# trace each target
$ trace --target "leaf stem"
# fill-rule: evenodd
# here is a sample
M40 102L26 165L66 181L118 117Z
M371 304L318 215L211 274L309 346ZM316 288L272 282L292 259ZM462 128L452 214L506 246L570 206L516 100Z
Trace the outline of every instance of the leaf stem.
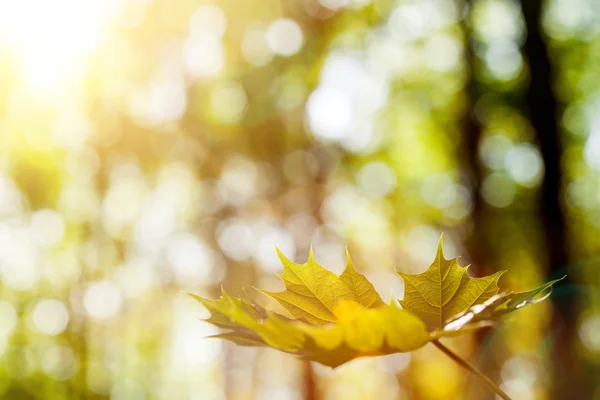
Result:
M488 377L476 368L463 359L458 355L442 344L437 340L435 340L430 343L432 343L449 357L462 367L466 369L472 373L484 383L489 389L499 396L502 400L511 400L511 398L503 391Z

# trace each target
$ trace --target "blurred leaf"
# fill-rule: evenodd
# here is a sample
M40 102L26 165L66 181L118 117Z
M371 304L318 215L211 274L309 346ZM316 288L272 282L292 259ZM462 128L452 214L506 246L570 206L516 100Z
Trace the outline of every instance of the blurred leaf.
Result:
M510 294L507 296L509 300L506 306L505 313L514 311L528 305L535 304L547 299L552 294L552 286L556 283L566 278L566 275L564 276L546 283L533 290L525 292L515 293Z
M476 304L482 303L498 293L499 289L497 284L500 277L506 271L500 271L493 275L480 278L472 278L467 275L467 267L460 267L456 258L449 260L444 259L442 247L442 242L440 238L436 258L427 271L421 274L411 275L398 272L405 282L405 293L401 305L423 319L430 329L438 329L443 327L446 320Z
M522 308L526 306L536 304L548 298L552 291L552 286L566 277L566 276L546 283L531 291L516 293L503 293L495 295L483 303L475 305L449 319L443 329L444 333L437 333L447 337L452 331L456 336L481 327L494 325L504 315Z
M279 275L285 285L287 290L277 293L260 290L264 293L274 298L295 318L305 320L316 325L321 325L338 320L337 316L338 308L342 301L352 301L365 308L381 307L385 305L371 283L362 275L357 273L353 266L350 256L347 251L347 265L341 276L337 276L317 263L311 249L308 262L304 264L297 264L290 261L277 249L278 255L284 267L284 273Z
M229 295L223 290L221 298L217 300L209 300L193 294L188 294L204 305L211 314L206 321L230 331L216 336L227 339L239 344L264 345L269 345L284 351L294 351L300 349L304 340L304 335L288 322L292 322L288 318L270 313L258 305L248 303Z
M211 315L206 321L223 328L229 328L239 325L235 319L234 311L237 310L244 314L248 314L252 319L260 319L266 317L266 310L258 306L244 302L240 299L229 296L222 288L222 296L217 300L206 299L191 293L186 293L201 303L209 311Z
M351 300L345 300L340 303L340 318L337 323L324 326L315 325L299 320L291 320L282 316L268 312L260 307L230 296L225 291L219 300L208 300L195 295L189 294L203 304L212 314L206 321L229 330L213 337L226 339L243 346L263 346L267 345L286 352L333 367L338 366L357 357L388 354L415 350L430 341L431 336L423 322L413 314L394 305L368 309Z

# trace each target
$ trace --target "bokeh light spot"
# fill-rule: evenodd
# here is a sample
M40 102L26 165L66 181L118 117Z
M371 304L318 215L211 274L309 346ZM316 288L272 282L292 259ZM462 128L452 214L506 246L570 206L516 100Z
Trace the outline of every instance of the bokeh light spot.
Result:
M451 37L443 35L436 35L429 39L425 44L423 50L425 63L434 70L442 72L446 72L456 68L460 60L461 52L461 44L455 39Z
M516 188L514 182L507 175L500 173L493 173L485 178L482 185L481 192L484 199L488 204L498 208L505 208L513 203L516 193Z
M63 332L66 328L69 321L69 314L64 304L58 300L52 299L43 299L38 302L35 307L32 315L34 324L39 331L48 335L57 335Z
M217 76L221 71L225 64L225 51L222 43L219 37L213 33L198 33L191 36L185 41L183 49L183 54L185 66L187 70L193 77L204 78L211 78Z
M510 174L515 181L526 187L534 187L541 183L543 177L544 167L540 152L533 145L527 144L523 144L512 147L507 153L505 159L505 168Z
M582 342L586 348L595 353L600 353L600 315L596 314L584 319L581 323L579 329L579 336Z
M384 197L393 191L396 185L396 175L389 165L383 162L375 161L367 164L361 168L357 175L357 182L360 188L369 196L377 198L381 198Z
M282 18L274 21L270 24L266 32L266 40L269 47L273 52L281 56L288 57L298 52L302 47L304 39L302 30L298 24L294 20L286 18Z
M51 377L58 380L65 380L71 378L76 373L78 366L71 348L60 345L54 345L47 348L42 352L41 361L42 370Z
M190 30L193 36L195 34L211 33L221 37L224 35L227 27L227 20L225 15L222 10L218 6L211 4L200 7L191 17L190 20Z
M0 341L11 335L18 323L19 318L16 310L13 304L7 301L0 301L0 320L3 322L0 325Z
M196 286L218 283L223 276L225 271L221 268L215 271L214 258L211 250L205 243L195 236L189 233L182 233L175 236L171 239L167 248L167 259L169 264L174 271L176 282L183 287L187 287L192 288Z
M495 41L487 49L485 53L485 59L487 67L496 78L502 80L510 80L515 78L520 72L523 66L523 62L521 54L515 43L506 41Z
M493 134L483 137L479 146L479 156L486 166L492 169L501 170L505 167L505 157L507 153L513 146L511 139L505 135L500 133Z
M61 242L65 234L66 227L60 214L59 214L53 210L45 209L36 212L32 215L30 224L31 234L34 241L43 246L53 246Z
M84 305L87 312L90 316L103 320L109 319L114 316L120 311L122 304L122 298L121 293L117 287L110 282L105 280L93 284L86 289L84 296Z
M255 246L255 238L249 225L243 221L238 219L231 219L223 221L219 226L218 231L218 244L226 256L237 261L243 261L247 259L253 254Z
M268 64L273 59L274 55L267 42L265 30L259 27L250 27L245 33L241 43L243 56L248 62L256 66L262 66Z
M247 96L242 86L236 82L232 81L226 81L218 84L212 91L210 102L213 114L218 120L224 123L234 123L239 121L243 117L247 104Z
M314 133L320 137L331 140L343 138L349 131L353 124L353 107L348 98L341 92L334 88L324 87L319 87L310 96L307 103L306 110L309 126Z

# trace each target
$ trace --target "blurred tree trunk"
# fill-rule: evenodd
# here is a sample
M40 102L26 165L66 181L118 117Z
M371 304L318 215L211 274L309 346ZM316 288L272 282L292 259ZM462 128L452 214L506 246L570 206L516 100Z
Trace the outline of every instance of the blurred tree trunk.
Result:
M486 261L484 257L486 246L485 229L483 229L484 213L484 204L481 196L482 172L478 157L479 142L481 135L481 125L475 113L475 106L480 95L480 90L476 75L477 68L476 63L476 57L473 47L473 39L467 16L463 20L463 30L465 34L465 59L469 73L469 79L465 89L467 98L467 108L463 120L462 127L464 132L463 145L459 147L465 153L459 155L459 159L463 159L466 178L471 191L472 207L469 230L466 240L467 249L471 259L472 269L475 275L480 276L494 272L485 270ZM474 1L467 0L465 4L469 9Z
M561 209L561 186L562 182L561 165L563 150L559 134L558 119L558 103L552 89L551 65L541 26L543 0L522 0L522 8L527 28L527 37L524 47L524 52L530 68L530 81L526 96L529 118L536 133L545 167L545 175L542 186L540 200L540 210L544 232L550 276L554 278L565 273L569 260L564 216ZM556 399L579 398L592 398L591 387L586 379L583 364L577 355L575 334L576 318L575 299L567 297L556 303L553 327L555 334L551 356L553 360L552 397Z

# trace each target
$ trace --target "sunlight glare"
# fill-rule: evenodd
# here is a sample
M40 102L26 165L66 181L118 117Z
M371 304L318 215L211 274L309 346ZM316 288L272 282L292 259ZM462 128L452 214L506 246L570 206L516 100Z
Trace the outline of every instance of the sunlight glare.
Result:
M88 56L92 53L98 44L109 15L115 10L100 0L56 0L51 2L44 0L22 0L18 1L0 0L0 50L6 50L16 58L23 79L32 92L50 94L54 94L63 89L65 84L73 83L83 74Z

